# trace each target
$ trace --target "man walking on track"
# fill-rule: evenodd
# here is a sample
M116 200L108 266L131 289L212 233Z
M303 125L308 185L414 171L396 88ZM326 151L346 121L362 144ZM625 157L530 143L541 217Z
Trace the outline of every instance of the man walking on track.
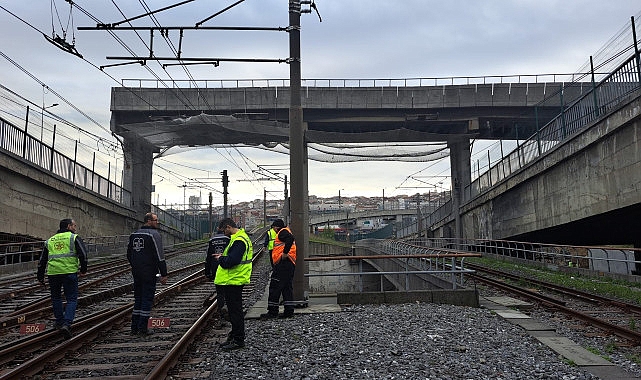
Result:
M139 335L144 336L152 334L148 329L148 322L153 304L156 288L157 274L161 273L160 282L164 285L167 281L167 271L161 235L157 230L158 218L156 214L148 213L144 217L144 224L141 228L130 235L127 250L127 257L132 269L135 301L132 314L131 335Z
M61 331L68 340L71 336L71 325L74 319L77 305L78 289L78 270L81 276L86 276L88 261L87 251L82 240L76 233L77 223L72 219L64 219L60 221L57 233L46 241L38 265L37 280L44 285L45 269L47 273L54 315L56 320L54 328ZM63 289L66 301L66 307L63 307L62 296Z

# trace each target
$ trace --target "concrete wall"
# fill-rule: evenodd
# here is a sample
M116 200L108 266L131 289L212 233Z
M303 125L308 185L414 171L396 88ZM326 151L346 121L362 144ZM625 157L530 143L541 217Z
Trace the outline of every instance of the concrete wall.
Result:
M461 207L463 238L508 239L512 237L575 222L590 217L641 204L641 100L637 97L627 105L546 154L540 159L527 166L487 192ZM622 219L610 221L625 225Z
M361 277L354 275L347 276L327 276L309 277L309 292L315 294L331 294L339 292L348 292L358 290L362 284L363 289L367 291L375 291L380 289L380 276L368 275ZM359 272L359 268L358 264L354 264L347 260L334 260L330 261L314 261L308 262L308 274L335 273L355 273ZM344 256L351 255L351 247L344 247L336 245L326 244L314 242L310 242L308 257L329 256ZM374 271L376 270L367 264L364 270L369 271Z
M51 236L58 228L60 220L64 218L74 218L78 225L78 233L82 236L108 236L128 234L138 225L132 210L112 200L75 186L70 182L59 177L53 176L48 172L21 159L0 150L0 228L1 232L29 235L43 240Z

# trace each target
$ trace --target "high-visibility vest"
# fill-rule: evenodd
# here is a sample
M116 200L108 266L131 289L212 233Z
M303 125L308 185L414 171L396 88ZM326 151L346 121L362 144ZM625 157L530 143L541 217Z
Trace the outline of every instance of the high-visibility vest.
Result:
M279 263L284 252L285 242L281 241L279 238L280 231L287 230L291 234L289 227L285 227L280 229L274 241L274 246L272 252L272 260L274 264ZM288 256L292 263L296 264L296 242L294 241L288 253Z
M242 285L249 284L252 271L252 265L253 249L251 240L244 230L245 229L239 229L236 233L232 235L229 243L221 256L227 256L229 248L233 245L236 240L242 239L245 244L245 251L241 262L237 265L231 268L225 269L219 265L216 272L214 283L218 285Z
M77 235L68 231L66 232L58 233L47 240L46 244L48 252L47 273L48 275L52 275L76 273L79 267L79 260L76 254L75 247L75 240Z
M272 251L274 247L274 242L277 234L276 231L275 232L273 228L270 228L267 233L268 233L269 238L268 245L267 247L268 251Z

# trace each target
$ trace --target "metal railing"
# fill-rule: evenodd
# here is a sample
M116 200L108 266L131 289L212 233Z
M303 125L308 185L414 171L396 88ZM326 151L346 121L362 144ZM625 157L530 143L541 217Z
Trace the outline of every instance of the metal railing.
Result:
M6 152L22 159L76 185L118 202L126 206L131 206L131 196L130 192L91 169L79 163L76 158L71 158L49 146L4 119L0 118L0 148ZM78 149L76 140L76 154Z
M354 78L348 79L330 78L320 78L302 79L301 84L302 88L309 87L408 87L462 85L481 84L526 83L560 83L573 82L587 78L585 73L551 73L547 74L526 74L504 75L469 76L429 77L399 78ZM201 80L165 80L124 78L121 82L122 87L143 88L243 88L272 87L289 87L289 79L278 78L268 79L223 79ZM608 75L604 73L596 73L595 75Z
M593 246L575 246L501 240L477 239L433 238L422 239L409 239L405 242L431 249L449 249L462 252L471 252L493 254L562 267L572 267L601 272L628 275L636 274L637 268L641 268L641 262L635 259L641 256L641 249L629 248Z
M307 277L348 276L358 276L358 286L359 292L363 292L363 276L380 276L380 291L384 291L384 278L397 280L399 290L424 290L435 287L429 280L422 279L418 282L421 286L412 286L413 280L421 275L436 276L447 279L442 283L448 285L455 289L462 287L465 281L464 274L475 272L464 268L464 260L468 257L480 257L480 253L459 253L445 252L397 240L381 239L367 239L356 242L356 248L367 250L371 255L334 256L312 257L304 259L308 261L328 261L343 260L356 261L359 269L355 272L332 272L312 273L304 274ZM377 261L378 271L365 271L363 267L364 260Z
M641 82L640 69L638 65L638 57L634 55L625 61L614 71L605 77L598 83L593 83L593 88L568 105L564 104L563 93L578 84L571 83L561 86L555 97L549 98L536 106L549 106L553 102L557 102L561 113L527 139L519 143L515 149L506 156L502 157L494 164L489 163L487 171L479 175L470 185L466 186L463 192L464 201L469 201L553 149L571 136L575 135L620 106L624 102L629 100L634 93L639 91Z
M0 244L0 265L19 264L38 260L43 249L45 241L29 241ZM107 236L89 237L83 238L88 254L92 257L108 256L114 254L124 254L128 243L129 235L116 235L114 236Z

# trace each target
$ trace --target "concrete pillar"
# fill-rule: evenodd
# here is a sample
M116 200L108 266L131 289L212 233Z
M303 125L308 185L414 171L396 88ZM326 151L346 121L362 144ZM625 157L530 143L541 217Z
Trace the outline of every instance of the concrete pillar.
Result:
M463 238L463 233L462 222L460 214L460 206L463 201L464 190L469 187L471 180L471 165L470 160L471 156L469 138L456 137L448 140L448 147L450 151L451 181L451 186L452 212L455 218L455 231L452 237Z
M301 104L300 18L301 14L301 0L289 0L289 21L291 30L289 31L290 59L290 92L289 125L291 196L290 194L290 225L296 240L297 252L296 268L293 281L293 291L294 301L301 306L307 306L307 294L309 287L309 279L303 275L308 272L307 264L304 260L307 254L309 246L308 156L305 138L306 123L303 122L303 110Z
M123 131L118 134L123 137L123 151L125 163L123 177L123 187L131 191L132 204L131 206L135 211L137 220L142 221L145 213L150 212L151 210L152 175L154 147L145 140L133 132Z

